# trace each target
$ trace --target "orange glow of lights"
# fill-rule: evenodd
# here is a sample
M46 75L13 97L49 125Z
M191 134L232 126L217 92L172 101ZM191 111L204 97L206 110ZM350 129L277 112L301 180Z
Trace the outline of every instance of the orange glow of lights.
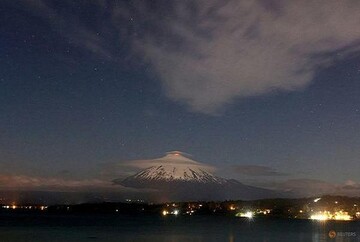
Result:
M328 219L328 216L325 214L313 214L315 215L311 215L310 219L315 220L324 221Z

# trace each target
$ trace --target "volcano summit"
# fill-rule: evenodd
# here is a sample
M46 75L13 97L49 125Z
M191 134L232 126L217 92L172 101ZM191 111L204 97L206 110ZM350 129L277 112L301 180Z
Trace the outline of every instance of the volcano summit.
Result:
M135 163L140 163L146 168L135 174L124 179L116 179L113 183L122 185L126 187L156 189L160 197L155 200L164 201L214 200L221 200L240 199L245 200L274 197L275 196L280 196L273 191L261 188L245 185L233 179L227 179L216 176L212 174L213 168L204 164L193 160L185 153L175 151L169 152L163 157L151 160L133 161Z

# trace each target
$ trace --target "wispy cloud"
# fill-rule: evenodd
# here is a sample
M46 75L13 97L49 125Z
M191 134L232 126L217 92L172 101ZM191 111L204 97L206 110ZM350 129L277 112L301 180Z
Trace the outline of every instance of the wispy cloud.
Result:
M181 1L172 8L173 12L162 17L149 16L148 20L164 22L157 25L161 30L151 32L138 40L137 47L153 67L161 79L170 98L188 104L195 112L212 113L217 111L225 104L231 102L236 98L246 97L264 94L275 91L290 91L305 87L313 78L318 69L330 65L340 55L352 53L359 51L360 32L358 27L360 23L360 2L356 1L243 1L232 0L228 1L209 0L192 2ZM149 13L151 9L145 9L143 13ZM159 31L166 32L158 35Z
M250 176L283 176L288 174L284 173L278 171L273 168L265 166L257 165L237 165L233 167L233 171L239 174Z
M112 183L109 181L98 179L85 179L81 180L67 179L55 177L43 177L23 175L0 174L0 188L8 190L14 189L19 190L28 190L57 191L79 191L90 190L94 191L115 190L120 191L121 188L112 186ZM125 190L128 188L124 188Z
M69 43L87 49L100 56L113 59L126 58L124 48L130 57L137 56L140 62L148 63L163 85L167 96L171 99L187 105L192 111L210 114L218 113L225 105L238 99L280 91L292 91L304 88L311 82L318 71L333 64L337 60L360 52L360 2L351 0L295 1L251 0L241 1L233 0L165 1L141 1L137 0L129 2L96 1L84 3L78 3L66 0L62 2L67 11L54 11L53 1L33 0L22 0L31 6L32 11L50 23L53 29L65 37ZM95 16L90 16L85 14L89 6Z
M280 191L289 192L295 196L300 197L308 196L331 195L360 196L360 183L352 180L349 180L343 183L337 183L324 181L316 179L291 179L283 181L271 181L265 182L261 184L260 183L256 184L263 187L275 189Z
M99 29L94 26L89 27L84 20L79 16L79 12L75 10L76 5L70 1L63 1L64 6L67 6L68 11L63 12L54 10L54 1L34 0L19 0L23 2L28 9L32 13L48 22L52 29L60 34L67 42L80 48L84 48L101 57L107 59L113 58L111 52L107 45L108 45L107 41L101 36L99 31L103 28ZM99 12L104 6L104 1L94 1L93 4L98 7Z

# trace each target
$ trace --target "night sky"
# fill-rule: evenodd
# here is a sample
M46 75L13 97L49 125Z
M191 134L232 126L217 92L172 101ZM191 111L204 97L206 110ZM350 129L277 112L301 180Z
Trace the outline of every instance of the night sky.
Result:
M178 150L191 154L193 159L215 167L217 175L227 178L234 178L246 184L272 188L289 189L326 189L360 196L360 1L216 1L104 1L4 0L0 4L0 189L69 190L90 187L101 190L111 186L111 180L132 174L133 170L125 165L129 160L162 157L166 151Z

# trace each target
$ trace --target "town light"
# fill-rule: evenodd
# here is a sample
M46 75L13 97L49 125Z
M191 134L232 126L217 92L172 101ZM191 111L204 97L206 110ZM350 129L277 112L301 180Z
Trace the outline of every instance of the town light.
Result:
M250 211L248 211L244 213L241 212L236 214L237 217L243 217L247 218L252 219L254 215L254 213Z
M321 214L322 213L318 214L315 214L311 215L310 219L315 220L324 221L328 219L328 216L325 214Z

